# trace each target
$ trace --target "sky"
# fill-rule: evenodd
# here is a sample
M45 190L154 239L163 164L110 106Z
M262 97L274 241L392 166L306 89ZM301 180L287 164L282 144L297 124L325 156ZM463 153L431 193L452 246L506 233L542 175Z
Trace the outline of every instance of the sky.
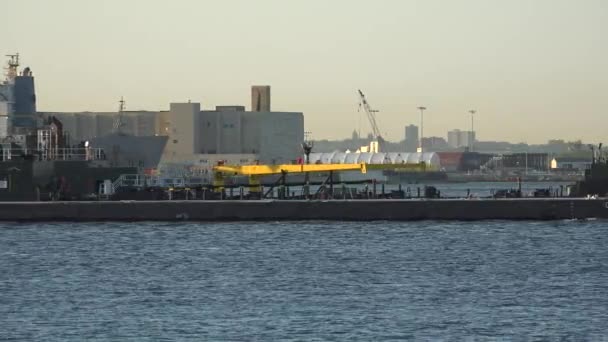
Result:
M333 139L349 137L355 128L367 134L371 127L358 107L358 88L364 92L373 108L379 110L376 120L386 140L403 140L405 125L420 122L419 106L428 107L424 115L424 135L445 136L448 129L470 130L470 109L476 109L475 124L478 140L542 143L554 138L592 142L607 141L608 114L608 0L367 0L171 0L0 0L3 15L0 21L0 55L19 52L23 66L30 66L35 74L39 111L116 111L121 95L125 98L128 110L166 110L170 102L199 101L206 110L219 105L250 105L250 85L272 85L272 110L304 112L306 129L314 139Z

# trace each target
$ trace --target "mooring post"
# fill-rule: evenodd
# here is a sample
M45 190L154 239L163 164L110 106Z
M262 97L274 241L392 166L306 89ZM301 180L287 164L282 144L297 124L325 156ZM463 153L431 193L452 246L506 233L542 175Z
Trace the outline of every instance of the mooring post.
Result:
M330 194L331 198L333 199L334 194L333 179L333 171L329 171L329 176Z
M377 194L376 183L376 179L373 179L373 198L374 198L378 197L376 196Z

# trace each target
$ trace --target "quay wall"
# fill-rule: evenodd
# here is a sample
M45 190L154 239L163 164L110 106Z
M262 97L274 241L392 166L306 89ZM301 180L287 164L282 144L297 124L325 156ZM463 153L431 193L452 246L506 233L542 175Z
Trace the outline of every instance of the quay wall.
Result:
M601 218L608 218L608 198L600 199L591 199L554 198L550 199L477 199L471 200L457 199L365 200L313 200L309 201L291 200L213 201L132 201L68 202L0 202L0 221L178 221L182 220L199 221L252 221L275 220L293 221L300 220L336 220L359 221L382 220L404 221L413 220L547 220Z

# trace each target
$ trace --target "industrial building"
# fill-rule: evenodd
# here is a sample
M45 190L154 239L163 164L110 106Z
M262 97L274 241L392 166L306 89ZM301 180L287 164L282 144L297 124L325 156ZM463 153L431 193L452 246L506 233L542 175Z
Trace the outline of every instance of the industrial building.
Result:
M421 142L422 146L425 151L440 151L448 149L448 146L446 141L444 138L440 137L430 136L432 137L422 137Z
M163 161L169 163L191 162L195 164L210 164L208 159L216 160L230 155L244 160L236 164L250 163L257 161L264 163L288 163L297 159L302 154L300 145L304 138L304 123L303 114L299 112L244 111L244 107L232 106L217 107L214 111L200 111L200 103L172 103L169 112L162 114L163 130L168 132L169 140L163 156Z
M442 170L448 172L469 172L478 170L496 156L489 154L474 152L466 152L452 151L450 152L437 152L440 162Z
M107 135L114 132L114 126L118 113L116 112L39 112L44 119L51 117L55 117L63 123L64 129L68 134L69 140L74 143L78 143L82 141L87 141ZM159 112L147 111L123 111L121 121L121 133L134 136L145 136L166 135L157 133L157 124Z
M86 141L95 141L107 148L117 139L108 139L116 134L117 127L120 127L120 134L129 136L142 137L164 136L168 138L160 159L160 166L169 169L179 170L192 167L207 170L220 161L233 164L270 163L289 163L301 156L301 143L304 139L304 120L302 112L275 112L270 110L270 86L252 86L252 111L246 111L245 106L217 106L212 110L203 110L200 103L171 103L168 111L71 112L44 112L39 115L46 119L54 117L62 122L69 142L76 144ZM129 164L149 166L149 161L158 159L150 156L142 160L130 160Z
M578 157L556 157L550 160L550 165L551 169L555 171L559 170L570 171L574 170L579 171L587 170L591 169L593 163L592 158Z

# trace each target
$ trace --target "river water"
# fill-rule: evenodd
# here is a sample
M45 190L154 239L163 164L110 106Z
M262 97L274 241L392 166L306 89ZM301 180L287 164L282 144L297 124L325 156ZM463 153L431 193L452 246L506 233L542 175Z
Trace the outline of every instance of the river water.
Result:
M342 222L175 223L0 224L0 340L37 341L371 341L431 340L442 341L608 341L608 223L599 221L514 222L495 221L471 223L445 222L368 222L364 223Z

